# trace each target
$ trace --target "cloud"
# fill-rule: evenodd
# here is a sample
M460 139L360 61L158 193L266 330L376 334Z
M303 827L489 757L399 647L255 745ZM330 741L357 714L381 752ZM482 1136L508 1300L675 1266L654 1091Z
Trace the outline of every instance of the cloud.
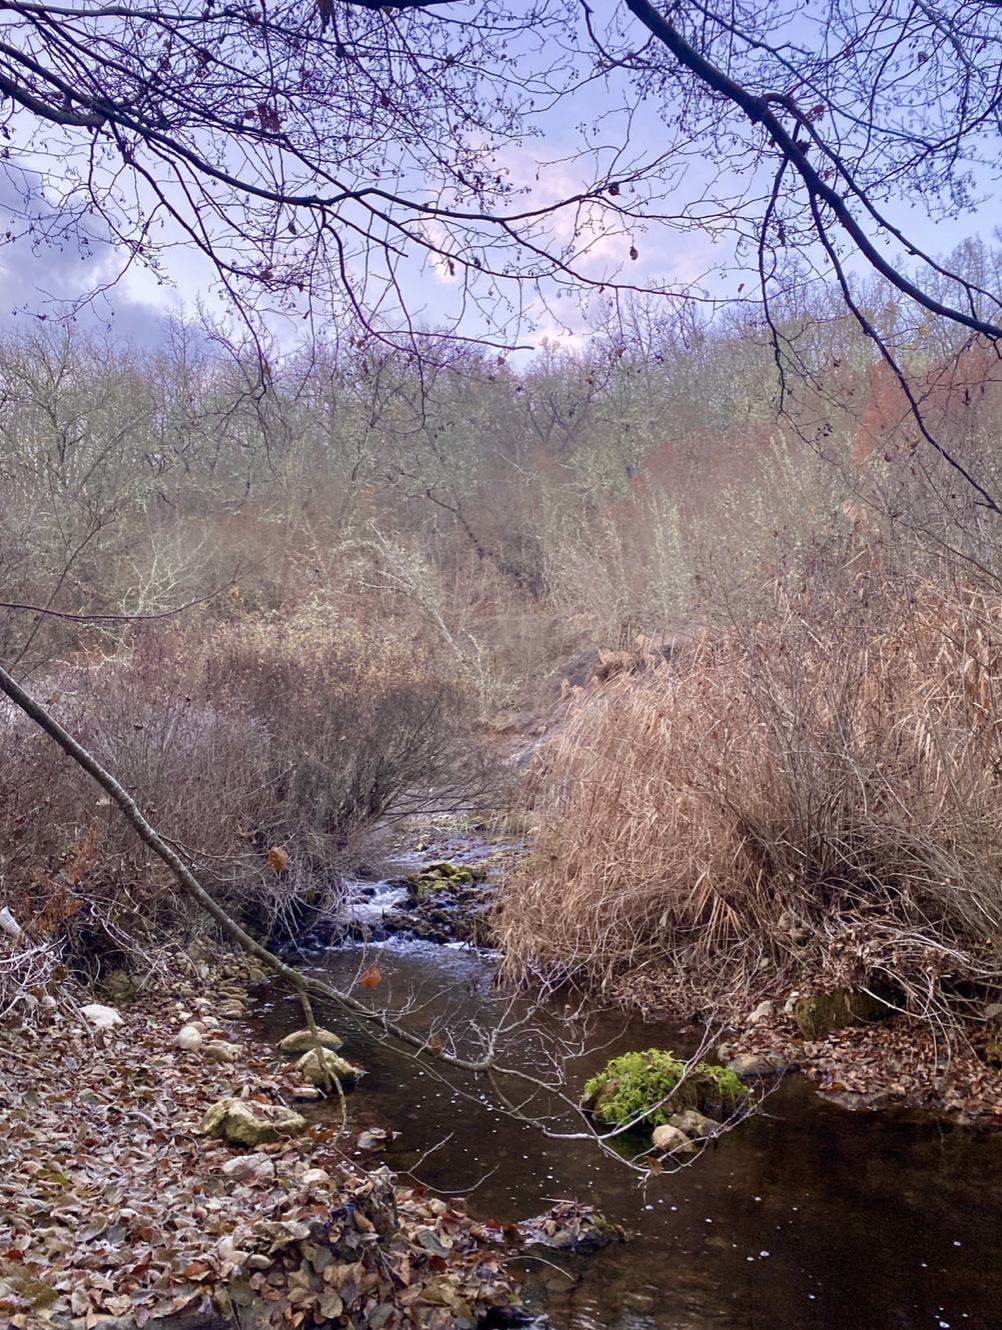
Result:
M122 251L90 227L86 232L70 217L63 222L53 216L38 174L22 168L9 168L0 177L0 329L11 329L35 322L55 323L66 319L85 329L109 330L138 345L155 345L163 339L163 318L174 302L168 299L154 303L139 296L128 276L119 280L125 263Z

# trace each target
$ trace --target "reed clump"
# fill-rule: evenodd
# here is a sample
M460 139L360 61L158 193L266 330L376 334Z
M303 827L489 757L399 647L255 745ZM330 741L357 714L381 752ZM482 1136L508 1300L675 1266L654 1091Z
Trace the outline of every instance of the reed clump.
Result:
M574 698L557 736L538 756L528 792L539 831L532 856L509 874L497 925L510 976L569 975L626 991L641 973L657 975L691 1002L740 1005L775 984L811 973L837 986L892 981L915 1013L947 1021L1002 979L1002 599L974 588L921 585L906 594L868 579L842 578L825 588L778 595L769 619L703 636L657 669L592 686Z

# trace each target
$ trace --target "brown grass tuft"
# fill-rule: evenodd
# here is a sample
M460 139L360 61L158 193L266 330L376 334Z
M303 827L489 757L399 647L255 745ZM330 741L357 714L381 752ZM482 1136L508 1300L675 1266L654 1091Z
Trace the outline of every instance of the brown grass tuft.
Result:
M616 678L573 699L567 721L529 779L540 834L533 854L507 880L498 928L511 974L579 972L595 983L629 988L631 974L655 970L693 1002L743 1003L771 984L812 970L841 985L889 977L903 984L913 1011L943 1018L961 1001L1002 980L1002 606L996 596L924 585L908 598L857 580L778 602L774 616L750 629L726 631L675 652L670 668Z

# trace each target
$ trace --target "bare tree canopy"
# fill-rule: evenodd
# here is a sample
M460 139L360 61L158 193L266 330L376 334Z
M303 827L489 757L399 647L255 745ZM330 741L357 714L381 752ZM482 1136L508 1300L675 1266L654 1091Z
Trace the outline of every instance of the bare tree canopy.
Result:
M3 165L17 196L5 235L115 241L126 264L143 263L171 278L171 248L196 246L240 307L349 308L369 327L412 331L422 269L440 279L457 326L503 344L558 288L666 289L691 299L715 300L724 289L672 274L671 236L696 232L725 242L726 266L756 274L764 295L816 278L839 282L851 304L851 268L862 260L919 307L993 341L1002 336L1000 298L967 274L952 273L904 227L904 217L940 220L974 212L996 189L1002 110L1002 48L998 5L987 0L946 6L932 0L829 0L805 8L743 0L681 0L666 7L635 0L597 6L558 0L511 6L503 0L285 0L242 3L196 0L150 5L6 0L0 11L0 126ZM660 273L647 261L654 245L667 257Z

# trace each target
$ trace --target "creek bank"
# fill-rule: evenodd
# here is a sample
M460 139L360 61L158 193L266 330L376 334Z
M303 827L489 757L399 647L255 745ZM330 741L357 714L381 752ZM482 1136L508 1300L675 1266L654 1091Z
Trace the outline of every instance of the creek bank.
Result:
M801 1071L828 1098L850 1108L901 1108L942 1113L958 1121L1002 1125L1002 1008L967 1030L968 1038L953 1039L949 1057L945 1059L942 1035L921 1021L896 1011L901 995L892 988L873 989L870 993L776 992L765 994L754 1009L723 1011L731 1020L719 1059L744 1080L766 1084L790 1072ZM379 910L380 892L370 882L356 885L376 907L352 934L370 941L398 933L436 943L457 942L490 946L494 941L489 929L499 878L527 847L525 838L498 846L477 833L464 835L446 821L432 828L416 826L389 855L406 870L387 884L398 893L391 907ZM639 1010L645 1019L663 1019L700 1029L706 1024L700 1012L684 1020L684 996L663 984L655 970L627 977L613 997L626 1009Z
M907 1014L885 1015L873 1022L830 1029L823 1038L805 1039L796 1018L796 994L774 1003L775 1013L753 1024L736 1019L736 1030L719 1050L720 1058L741 1075L767 1078L789 1071L799 1071L812 1081L824 1098L850 1110L903 1110L939 1114L957 1123L1002 1127L1002 1069L979 1056L975 1050L979 1036L984 1040L983 1026L971 1026L965 1038L947 1040L943 1032Z
M378 1330L474 1326L485 1318L518 1316L518 1292L507 1272L503 1228L470 1219L462 1202L399 1185L386 1168L368 1173L347 1156L358 1134L332 1125L329 1105L306 1106L296 1122L285 1104L300 1082L291 1064L241 1019L216 1016L229 997L254 1010L247 986L259 977L237 957L196 980L145 991L118 1009L120 1020L97 1028L81 1013L86 997L64 981L54 1007L40 1007L24 1025L5 1024L0 1049L0 1104L6 1124L6 1168L0 1179L0 1314L14 1330L124 1330L131 1327L176 1330L213 1323L255 1330L320 1323ZM272 1122L240 1148L206 1133L206 1114L219 1102L243 1120ZM183 1021L202 1036L200 1045L186 1049L175 1042ZM235 1050L232 1060L207 1059L204 1050L219 1042Z
M899 1110L941 1116L958 1124L1002 1127L1002 1003L982 1009L962 1028L945 1029L880 1003L871 1022L830 1029L824 1037L806 1039L796 1017L817 1000L818 989L768 989L741 1003L732 997L711 1013L721 1043L715 1054L743 1078L763 1081L766 1086L786 1073L801 1072L826 1100L852 1110ZM638 1011L644 1020L676 1023L697 1035L707 1028L709 1015L686 1008L686 998L674 979L650 969L624 976L612 992L613 1000L624 1009Z

